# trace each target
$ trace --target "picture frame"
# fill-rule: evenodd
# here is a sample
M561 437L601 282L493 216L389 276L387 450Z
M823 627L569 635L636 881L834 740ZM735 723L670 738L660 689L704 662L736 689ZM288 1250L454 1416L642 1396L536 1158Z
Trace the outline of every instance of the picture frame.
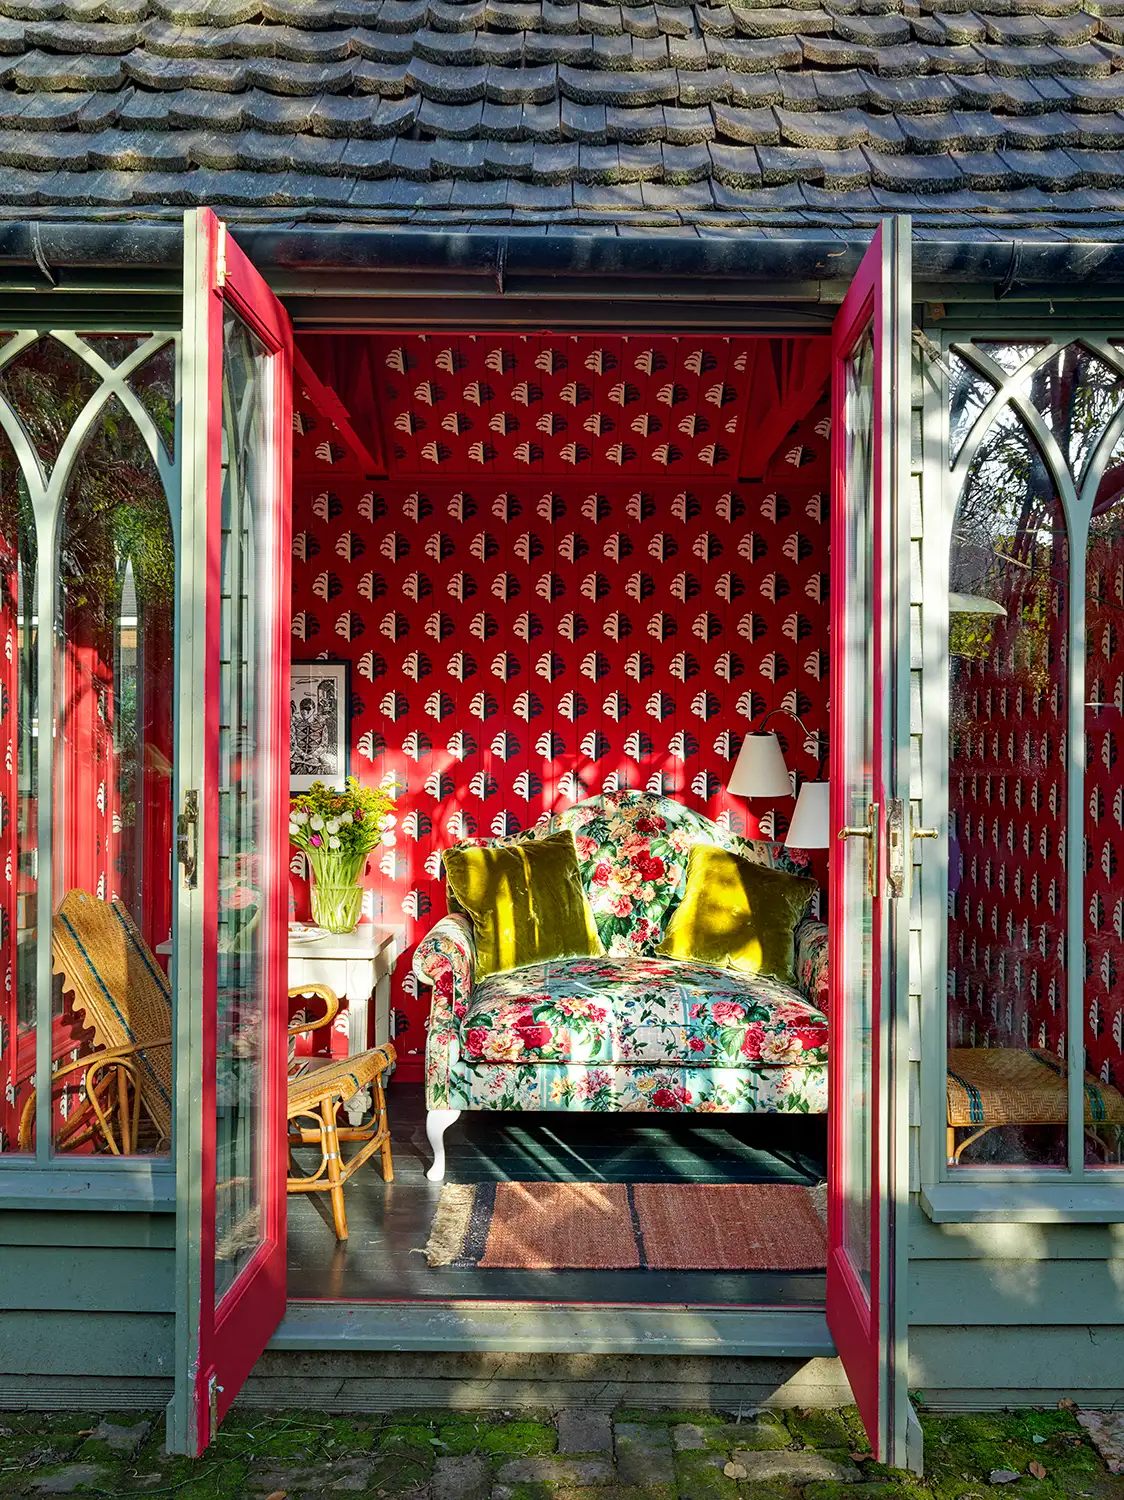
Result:
M339 790L344 789L350 768L350 662L313 659L290 661L290 791L295 793L306 791L317 781Z

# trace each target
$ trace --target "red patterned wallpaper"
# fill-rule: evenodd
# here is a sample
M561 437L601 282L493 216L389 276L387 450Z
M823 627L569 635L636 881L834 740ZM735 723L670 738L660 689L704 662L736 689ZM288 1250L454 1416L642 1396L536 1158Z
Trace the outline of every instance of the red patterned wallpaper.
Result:
M1109 513L1095 519L1088 547L1086 618L1086 702L1106 705L1086 712L1085 881L1085 1041L1089 1068L1105 1081L1124 1087L1124 767L1124 504L1118 501Z
M724 782L744 730L770 706L794 706L826 747L827 663L828 415L824 400L781 445L761 483L737 483L738 446L757 358L750 341L541 338L374 339L381 426L392 477L377 483L355 476L323 420L298 399L294 558L294 658L328 655L352 661L352 766L363 778L398 782L397 839L369 875L371 915L407 922L411 943L443 912L438 852L456 836L528 827L547 809L619 784L663 789L741 827L747 804L726 796ZM408 959L400 965L396 1003L403 1077L419 1077L426 1010L413 991ZM774 721L790 741L790 765L811 777L818 767L792 722ZM765 832L783 833L793 804L755 806Z
M1011 567L1002 601L1009 615L995 622L985 657L958 661L950 705L954 744L949 800L956 837L950 850L949 1044L1029 1046L1066 1056L1066 767L1068 561L1059 509L1040 525L1052 528L1058 543L1045 577ZM1072 934L1068 946L1078 955L1084 946L1086 1067L1104 1081L1124 1087L1124 900L1121 883L1124 839L1124 517L1101 518L1090 538L1087 579L1087 702L1106 705L1086 715L1084 932Z

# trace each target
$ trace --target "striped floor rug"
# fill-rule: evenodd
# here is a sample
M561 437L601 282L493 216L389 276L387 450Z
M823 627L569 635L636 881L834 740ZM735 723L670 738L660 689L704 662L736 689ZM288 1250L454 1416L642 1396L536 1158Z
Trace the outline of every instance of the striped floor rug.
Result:
M428 1265L491 1269L809 1270L825 1268L824 1188L769 1184L495 1182L444 1187L438 1204L426 1253Z

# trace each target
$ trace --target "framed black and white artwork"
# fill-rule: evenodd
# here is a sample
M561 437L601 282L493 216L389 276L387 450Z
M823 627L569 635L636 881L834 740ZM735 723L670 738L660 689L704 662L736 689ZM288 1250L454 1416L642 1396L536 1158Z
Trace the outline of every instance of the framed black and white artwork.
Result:
M342 791L349 768L348 715L350 663L320 660L291 661L290 674L290 790L294 793L305 791L317 780Z

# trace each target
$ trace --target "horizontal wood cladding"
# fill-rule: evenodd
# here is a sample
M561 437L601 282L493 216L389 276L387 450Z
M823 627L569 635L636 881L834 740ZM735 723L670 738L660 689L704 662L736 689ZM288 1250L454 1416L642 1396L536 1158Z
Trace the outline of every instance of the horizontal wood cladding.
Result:
M71 1411L107 1412L112 1411L155 1411L163 1407L172 1395L173 1381L170 1375L154 1378L141 1378L93 1376L55 1376L43 1374L34 1376L16 1376L0 1375L0 1410Z
M927 1260L977 1261L985 1260L1003 1263L1043 1260L1124 1260L1124 1224L1006 1223L963 1223L933 1224L915 1203L911 1217L910 1234L910 1257L916 1271Z
M909 1319L911 1334L931 1326L948 1324L952 1317L967 1328L1000 1325L1009 1330L1022 1325L1057 1324L1092 1324L1109 1333L1116 1325L1124 1325L1124 1260L1061 1261L1053 1258L1030 1261L932 1261L911 1264L909 1282Z
M6 1211L0 1214L0 1246L68 1246L73 1256L76 1247L117 1249L131 1247L175 1251L175 1216L165 1214L92 1212L55 1210L49 1213L26 1211Z
M122 1378L170 1377L174 1366L174 1319L171 1313L134 1313L124 1317L118 1312L0 1310L0 1346L4 1351L5 1376L27 1377L30 1386L39 1377L83 1377L98 1376ZM87 1305L99 1303L103 1288L95 1285L88 1296Z
M4 1247L4 1289L0 1299L7 1310L59 1311L80 1314L92 1306L102 1312L127 1314L172 1313L174 1306L174 1250L131 1247L106 1249L22 1245Z
M1124 1327L992 1326L911 1327L909 1346L909 1387L937 1403L941 1389L979 1393L974 1404L996 1405L996 1393L1002 1391L1007 1397L1005 1404L1051 1405L1061 1396L1079 1393L1082 1405L1095 1405L1091 1395L1116 1386L1110 1406L1119 1403L1119 1375L1124 1366ZM948 1316L959 1316L958 1292L950 1281ZM973 1402L960 1396L968 1406Z

